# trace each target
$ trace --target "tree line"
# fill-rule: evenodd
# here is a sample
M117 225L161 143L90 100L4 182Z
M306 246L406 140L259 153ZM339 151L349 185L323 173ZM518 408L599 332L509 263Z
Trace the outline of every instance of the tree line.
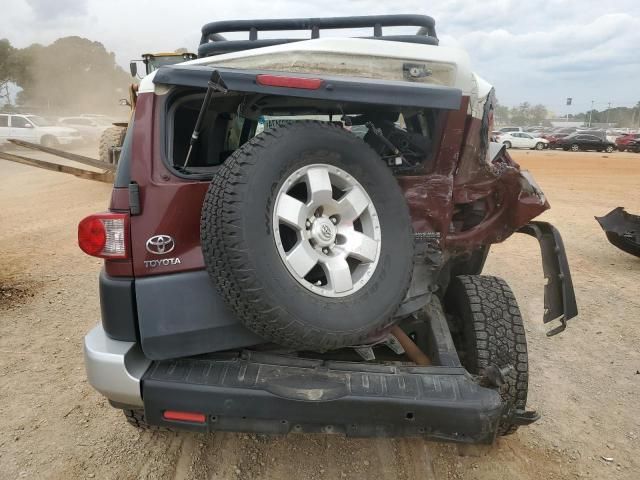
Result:
M527 102L525 102L516 107L509 107L502 105L498 105L495 110L495 115L496 123L500 125L539 126L550 126L550 112L542 105L532 105ZM633 107L618 107L610 108L601 111L593 110L577 114L569 114L569 120L595 124L606 123L616 124L619 127L640 128L640 101Z
M101 43L75 36L59 38L47 47L37 43L22 49L13 47L8 39L0 39L0 101L5 104L5 109L11 109L11 83L22 89L18 92L15 102L20 108L42 113L119 111L118 100L123 97L127 97L127 89L131 79L130 75L116 63L114 53L107 51Z
M502 105L498 105L495 110L495 119L498 124L510 124L521 126L538 126L540 125L549 126L550 124L548 119L549 113L546 107L540 104L532 106L529 102L525 102L516 107L509 107Z

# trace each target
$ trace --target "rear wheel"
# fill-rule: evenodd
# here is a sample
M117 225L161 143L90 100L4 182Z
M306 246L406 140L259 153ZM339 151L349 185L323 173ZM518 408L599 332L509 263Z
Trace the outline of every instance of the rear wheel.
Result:
M497 277L477 275L465 275L456 277L451 281L445 299L446 311L452 315L457 333L454 338L464 367L471 373L481 376L487 376L489 368L496 368L501 372L504 383L499 387L502 400L508 404L511 410L525 410L528 388L528 358L525 332L521 315L514 295L505 281ZM514 433L519 426L504 419L499 428L499 434L504 435Z
M575 144L572 144L570 148L572 152L578 152L580 149L579 145Z
M128 423L136 428L141 430L158 431L170 431L169 429L162 427L152 425L148 424L145 417L144 410L122 409Z
M508 149L512 148L512 146L511 142L507 141L503 142L504 146Z
M546 147L545 146L543 142L538 142L537 144L536 142L535 149L538 150L542 150Z
M610 145L606 147L605 151L608 153L612 153L614 151L614 147Z
M303 121L279 126L265 131L237 150L214 179L205 198L201 220L201 241L208 271L223 298L247 327L267 340L298 349L328 350L361 343L393 322L393 316L408 289L413 267L413 236L407 204L397 182L383 161L366 143L341 127L325 123Z

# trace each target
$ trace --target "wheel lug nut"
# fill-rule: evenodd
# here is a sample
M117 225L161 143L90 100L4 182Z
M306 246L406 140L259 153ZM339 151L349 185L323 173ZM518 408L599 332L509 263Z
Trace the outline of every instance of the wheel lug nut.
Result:
M322 251L324 254L328 254L329 253L329 249L327 248L323 248Z
M331 221L333 224L337 224L338 220L334 215L332 218L331 216Z
M308 219L305 224L307 228L311 227L311 223Z

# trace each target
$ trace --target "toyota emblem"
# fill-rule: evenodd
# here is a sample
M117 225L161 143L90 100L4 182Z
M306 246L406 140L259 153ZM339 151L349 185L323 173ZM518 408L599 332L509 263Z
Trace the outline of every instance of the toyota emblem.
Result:
M174 250L175 246L174 240L171 236L167 235L155 235L147 240L146 245L146 250L153 254L159 255L163 255L169 253Z
M332 234L332 230L330 226L326 224L324 224L321 226L321 230L322 236L326 239L330 239Z

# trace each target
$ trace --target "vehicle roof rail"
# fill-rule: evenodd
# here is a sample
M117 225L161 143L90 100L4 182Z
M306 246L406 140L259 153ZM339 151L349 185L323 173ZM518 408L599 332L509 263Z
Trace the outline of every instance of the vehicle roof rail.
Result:
M439 41L435 29L435 21L432 17L424 15L400 14L392 15L358 16L323 18L264 19L260 20L237 20L210 22L202 27L202 34L198 51L198 57L204 57L245 50L306 40L305 38L280 38L258 39L259 32L272 31L300 31L309 30L311 39L320 38L320 30L360 28L373 28L373 35L361 38L433 45L438 45ZM416 34L398 35L383 35L383 27L418 27ZM221 34L233 32L248 32L249 39L239 40L229 40Z

